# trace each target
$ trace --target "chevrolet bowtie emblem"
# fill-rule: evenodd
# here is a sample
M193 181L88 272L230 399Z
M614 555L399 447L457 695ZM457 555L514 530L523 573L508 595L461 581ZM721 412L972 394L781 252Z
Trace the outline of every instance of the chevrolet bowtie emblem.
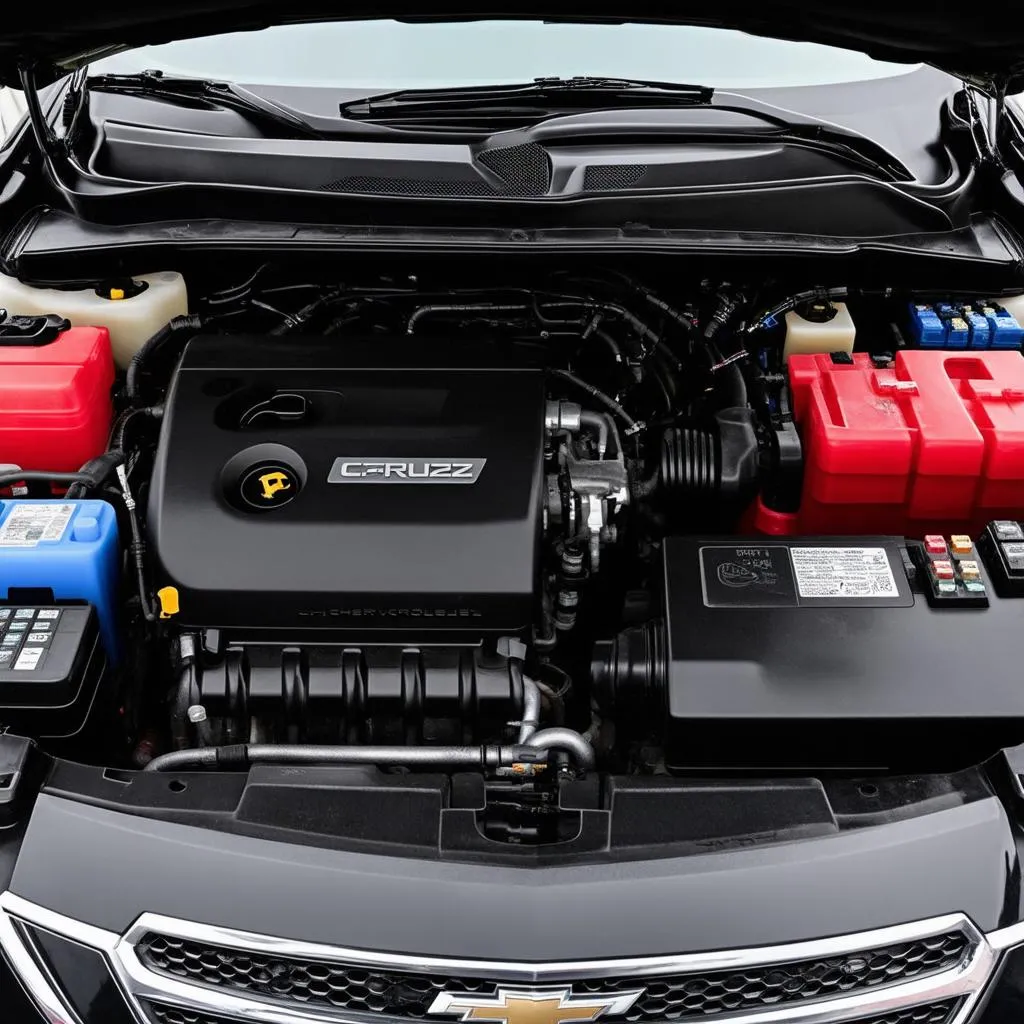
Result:
M606 1014L619 1015L626 1013L644 991L639 990L620 993L573 995L571 988L508 988L500 987L495 997L483 997L468 993L440 993L429 1008L429 1014L446 1015L458 1015L460 1021L489 1022L496 1024L568 1024L594 1021Z

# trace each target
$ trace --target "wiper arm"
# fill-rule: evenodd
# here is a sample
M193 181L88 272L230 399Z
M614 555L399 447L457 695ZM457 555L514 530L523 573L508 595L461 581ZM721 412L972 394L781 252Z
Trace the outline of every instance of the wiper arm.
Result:
M859 164L867 171L874 174L880 173L894 180L912 181L914 177L904 163L884 147L870 138L850 128L807 114L784 108L740 94L721 93L713 105L713 109L743 114L754 117L775 128L780 135L820 149L833 151L853 163Z
M515 83L506 85L419 89L409 89L379 94L340 104L342 116L354 119L372 119L393 114L404 118L464 112L482 113L501 110L530 108L545 109L588 108L605 105L704 105L711 102L714 92L712 88L698 85L623 78L581 76L567 79L557 77L539 78L530 83Z
M108 74L88 77L86 84L88 91L104 91L176 101L186 104L200 104L211 107L217 106L235 111L255 123L273 128L277 133L286 128L294 137L323 138L323 133L290 108L270 100L233 83L185 77L168 76L159 71L144 71L136 74Z
M426 89L410 89L374 95L339 105L342 115L349 120L372 122L392 128L487 134L504 128L545 121L558 115L610 108L702 108L746 115L765 124L764 133L730 127L721 133L723 138L768 134L833 152L870 173L895 180L913 180L913 176L900 160L873 140L849 128L739 94L716 93L712 88L698 85L612 77L579 77L575 78L540 78L531 83ZM713 134L713 129L702 129L693 135Z

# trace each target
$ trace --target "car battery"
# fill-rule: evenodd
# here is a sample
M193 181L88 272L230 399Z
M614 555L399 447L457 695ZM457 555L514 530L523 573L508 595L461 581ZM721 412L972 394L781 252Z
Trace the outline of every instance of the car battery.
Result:
M112 415L111 393L114 380L114 367L108 330L101 327L67 327L67 322L55 317L11 317L0 321L0 463L32 471L75 472L106 449Z
M1012 518L1024 509L1024 357L1018 352L959 352L915 350L898 352L892 367L877 367L867 354L796 355L788 362L795 418L805 446L805 476L798 514L776 517L766 532L800 534L885 533L914 536L937 532L979 532L989 520Z
M52 602L81 601L94 605L106 652L112 662L118 661L118 637L116 621L120 554L115 510L109 503L97 500L18 500L0 501L0 601L42 600L34 595L43 594Z
M47 738L67 738L77 735L86 725L106 664L95 609L88 605L15 604L0 606L0 727L18 733Z
M746 767L799 770L833 766L867 771L963 767L1024 741L1024 688L1021 684L1019 632L1024 599L1001 597L993 562L970 536L932 536L914 542L892 537L793 538L669 537L664 543L665 637L657 663L664 666L660 700L667 762L672 769ZM1024 528L1015 522L1016 534L1024 549Z

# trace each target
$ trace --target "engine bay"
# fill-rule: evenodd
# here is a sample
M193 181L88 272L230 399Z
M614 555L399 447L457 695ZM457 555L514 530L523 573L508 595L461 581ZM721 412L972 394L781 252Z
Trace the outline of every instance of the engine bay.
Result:
M607 269L502 285L378 275L356 283L301 282L266 264L242 281L205 289L173 272L97 283L71 314L14 310L0 325L0 436L6 448L0 490L0 724L53 752L92 764L165 773L245 769L257 763L369 765L394 771L475 772L520 800L596 770L627 776L957 770L1024 740L1024 701L1016 671L1018 601L1024 592L1024 298L843 287L755 288L703 281L669 291ZM134 324L131 304L166 298L180 280L180 308L155 334Z

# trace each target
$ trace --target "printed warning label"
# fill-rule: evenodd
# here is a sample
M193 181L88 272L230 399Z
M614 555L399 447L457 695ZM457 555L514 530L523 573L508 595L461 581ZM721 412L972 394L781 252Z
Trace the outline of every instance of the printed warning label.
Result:
M59 541L63 536L71 520L75 506L71 504L17 504L0 527L0 547L34 547L45 541Z
M885 549L878 547L794 547L790 550L799 597L804 598L856 598L871 599L900 597L899 590Z
M793 572L786 547L776 545L727 546L706 546L700 551L705 602L708 607L796 607L797 601Z

